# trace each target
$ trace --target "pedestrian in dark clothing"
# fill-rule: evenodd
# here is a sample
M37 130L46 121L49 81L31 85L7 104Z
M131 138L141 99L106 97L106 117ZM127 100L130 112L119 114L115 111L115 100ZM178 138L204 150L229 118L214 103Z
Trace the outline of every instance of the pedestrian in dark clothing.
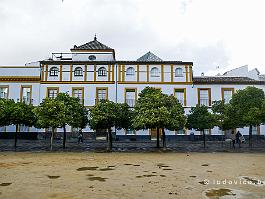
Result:
M81 129L79 131L78 139L78 143L83 143L83 133Z
M236 143L239 144L239 148L241 148L241 139L239 139L243 136L242 135L239 130L238 132L237 130L236 137Z
M234 131L231 132L232 145L235 150L235 148L236 136Z

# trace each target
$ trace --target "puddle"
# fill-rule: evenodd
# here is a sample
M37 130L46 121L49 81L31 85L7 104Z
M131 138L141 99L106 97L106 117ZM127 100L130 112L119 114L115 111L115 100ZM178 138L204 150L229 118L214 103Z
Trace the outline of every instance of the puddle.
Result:
M264 181L251 177L245 176L243 176L239 178L247 182L245 183L248 184L249 184L257 186L263 186L265 183Z
M21 164L25 165L30 164L33 162L24 162Z
M200 166L209 166L209 164L203 164Z
M141 166L137 164L134 164L136 165L132 165L135 166Z
M133 165L134 164L127 163L123 164L127 166L129 165Z
M205 181L200 181L199 183L203 185L207 185L208 183Z
M159 175L162 177L166 177L166 175Z
M149 174L149 175L136 176L136 178L150 177L153 177L158 175Z
M95 177L89 177L88 180L93 181L97 181L104 182L107 181L105 180L109 178Z
M169 167L171 166L165 165L164 163L160 163L156 165L160 168Z
M109 165L111 166L107 166L110 168L116 167L113 165Z
M173 169L167 168L162 169L165 170L171 170Z
M193 175L191 176L188 177L194 178L198 177Z
M154 171L154 172L151 173L158 173Z
M1 183L0 186L8 186L12 184L13 183Z
M87 176L95 176L92 174L87 174Z
M106 171L113 170L115 169L109 168L103 168L98 170L102 171Z
M46 176L50 179L57 179L61 176L54 176L48 175Z
M232 190L225 188L221 188L219 189L212 189L208 190L205 192L205 196L209 198L210 199L218 199L222 197L229 196L236 196L236 194L232 192Z
M80 171L92 170L96 170L99 168L97 167L81 167L75 170Z

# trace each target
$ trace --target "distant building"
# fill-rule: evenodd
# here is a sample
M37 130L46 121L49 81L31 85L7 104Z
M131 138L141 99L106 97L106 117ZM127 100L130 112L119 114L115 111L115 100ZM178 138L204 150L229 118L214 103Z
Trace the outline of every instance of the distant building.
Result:
M211 107L213 101L222 99L226 101L230 100L233 93L248 86L254 86L265 90L265 80L263 75L260 75L257 69L249 71L247 65L227 72L220 76L207 76L193 77L193 62L171 61L164 61L153 53L149 52L135 61L116 60L115 55L115 50L99 42L95 36L94 40L83 45L75 46L71 49L71 53L52 53L52 57L49 59L31 63L24 66L0 66L0 97L13 99L16 101L23 101L37 106L46 97L55 98L59 92L67 93L80 99L80 103L84 104L87 107L92 107L101 99L107 99L117 102L126 102L133 108L138 95L147 85L161 90L164 94L174 95L183 105L187 114L191 107L197 104L203 104ZM156 131L151 129L146 130L133 131L129 130L116 130L117 135L130 135L134 134L155 137ZM166 135L174 135L189 134L191 131L185 129L178 131L166 131ZM216 127L215 128L206 130L207 134L218 135L224 133ZM50 131L46 129L39 130L34 128L20 127L20 131L40 131L38 132ZM264 125L254 127L254 134L264 133ZM2 127L0 131L15 131L13 126ZM244 134L248 134L248 128L240 129ZM88 126L84 131L89 132L93 132ZM67 131L77 131L67 126ZM197 134L202 133L191 130ZM57 131L62 131L62 129L57 129Z

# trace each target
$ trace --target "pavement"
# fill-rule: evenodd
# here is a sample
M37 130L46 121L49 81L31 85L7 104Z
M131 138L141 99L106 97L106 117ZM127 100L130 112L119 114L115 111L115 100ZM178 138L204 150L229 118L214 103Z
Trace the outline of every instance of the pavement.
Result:
M160 141L160 149L156 148L156 140L152 140L148 141L114 141L112 152L256 152L265 153L265 140L257 140L253 143L253 147L251 149L247 143L242 144L240 149L237 144L235 149L231 148L230 144L220 141L206 141L206 148L203 147L203 141L177 141L169 142L165 145L167 145L166 150L162 149L162 142ZM46 152L50 151L50 139L30 140L18 140L17 147L15 150L14 145L14 139L0 139L0 152L8 151L25 152ZM106 152L107 142L104 140L86 140L82 143L78 143L76 139L72 140L67 140L65 149L63 149L62 144L62 140L54 140L53 147L53 151L85 152L89 151L96 152Z

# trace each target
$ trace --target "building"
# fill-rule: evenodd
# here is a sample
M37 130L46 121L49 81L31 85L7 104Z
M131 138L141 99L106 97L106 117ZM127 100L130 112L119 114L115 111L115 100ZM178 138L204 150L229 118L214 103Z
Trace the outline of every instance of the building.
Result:
M264 76L259 74L257 70L250 72L245 67L227 72L223 75L209 77L205 76L197 77L193 76L193 62L171 61L165 61L150 52L147 53L135 61L120 61L115 59L115 50L99 42L95 36L94 40L83 45L75 46L71 49L71 53L53 53L50 59L21 66L0 66L0 98L12 98L17 101L23 101L37 106L46 97L56 97L59 92L65 92L80 99L80 103L83 103L87 107L91 107L97 103L100 99L107 99L117 102L127 102L132 108L140 91L147 86L155 87L162 90L163 93L174 95L183 105L187 114L191 107L199 103L211 107L212 101L221 99L229 101L233 93L248 86L254 86L265 90L265 85ZM156 135L156 131L150 130L130 131L119 130L115 133L118 135L147 135L153 137ZM189 130L175 131L166 131L166 135L173 135L190 134ZM221 135L224 133L217 128L206 130L207 134L216 135ZM264 125L254 127L254 134L264 134ZM35 131L42 132L46 130L25 127L21 127L19 131ZM15 131L12 125L7 127L2 127L0 131ZM248 134L248 128L240 129L244 134ZM88 127L83 131L88 132L93 132ZM73 131L72 127L67 127L67 131ZM196 134L200 134L200 132L192 131ZM57 129L58 132L63 129Z

